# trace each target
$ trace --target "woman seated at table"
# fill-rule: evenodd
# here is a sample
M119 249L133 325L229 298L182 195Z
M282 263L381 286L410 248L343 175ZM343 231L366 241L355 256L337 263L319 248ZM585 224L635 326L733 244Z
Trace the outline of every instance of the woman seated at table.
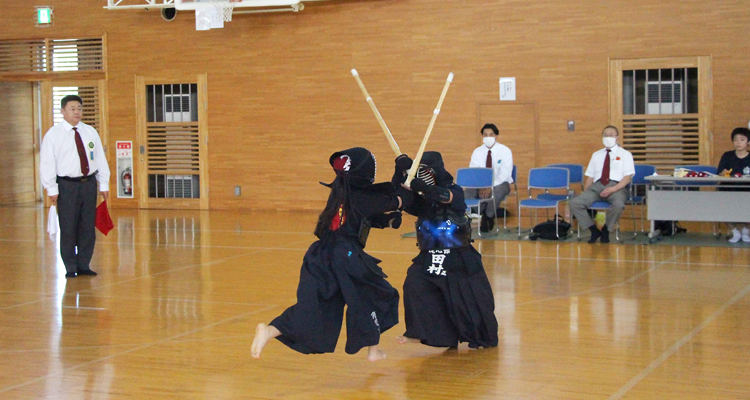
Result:
M719 176L728 176L737 177L750 176L750 160L748 148L748 143L750 140L750 129L742 127L733 129L731 136L735 150L725 152L722 156L717 168ZM735 244L741 240L744 242L750 242L750 224L744 223L727 223L733 235L728 241ZM726 191L749 191L750 187L744 188L733 187L719 189ZM732 186L737 186L733 182Z

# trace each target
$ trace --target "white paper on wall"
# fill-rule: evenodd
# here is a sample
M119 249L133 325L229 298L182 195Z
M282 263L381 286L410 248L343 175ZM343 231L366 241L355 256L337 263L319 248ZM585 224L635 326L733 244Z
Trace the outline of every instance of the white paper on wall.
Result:
M501 77L499 80L499 92L501 101L516 101L516 88L515 77Z

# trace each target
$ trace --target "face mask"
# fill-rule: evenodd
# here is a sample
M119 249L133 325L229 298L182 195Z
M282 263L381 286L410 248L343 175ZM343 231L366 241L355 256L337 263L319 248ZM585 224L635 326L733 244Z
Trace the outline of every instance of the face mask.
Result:
M483 137L483 144L489 148L493 146L496 142L496 141L495 137Z
M433 169L424 164L420 164L416 177L422 179L426 184L431 186L435 184L435 173Z
M618 138L612 137L603 137L603 143L606 148L611 148L615 146L616 144L616 139Z

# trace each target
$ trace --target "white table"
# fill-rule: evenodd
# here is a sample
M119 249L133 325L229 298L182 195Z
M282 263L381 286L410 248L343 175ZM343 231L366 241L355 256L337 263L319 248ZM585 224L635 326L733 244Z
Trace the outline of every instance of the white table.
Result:
M654 175L645 178L649 183L647 194L648 216L651 227L650 238L655 239L658 234L653 227L656 220L679 221L734 222L743 222L750 223L750 191L720 191L715 189L720 186L725 188L744 184L746 188L750 189L750 178L733 178L716 176L701 178L678 177Z

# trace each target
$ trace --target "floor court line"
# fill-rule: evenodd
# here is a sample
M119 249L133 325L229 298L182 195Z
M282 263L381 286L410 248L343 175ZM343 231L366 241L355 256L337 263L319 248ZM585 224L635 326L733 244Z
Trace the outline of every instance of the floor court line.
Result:
M614 400L619 399L623 396L663 363L668 358L680 349L686 343L691 340L696 336L707 326L719 316L728 308L748 294L750 291L750 285L747 285L744 289L739 292L710 315L700 324L670 347L649 365L624 385L616 392L609 397L609 400Z
M217 322L179 334L134 348L111 355L102 357L55 372L39 377L30 380L22 383L0 389L0 393L4 393L30 385L44 380L53 377L97 363L138 351L182 337L229 322L246 317L253 314L266 311L278 306L272 305L260 310L250 312L227 318Z
M175 269L171 269L164 271L147 275L136 277L129 279L95 287L78 291L76 293L82 293L104 288L132 282L146 278L182 271L193 268L199 267L210 266L216 264L225 262L235 258L241 258L258 252L254 250L250 252L232 256L217 260L210 261L206 263L194 264ZM46 298L24 303L18 304L11 306L1 307L0 310L5 310L43 302L55 297L57 295L48 295ZM267 248L259 251L270 250L274 250L274 248ZM72 295L73 293L65 294L63 297ZM292 245L299 243L297 242L293 242Z
M263 234L277 234L300 235L313 235L313 232L287 231L271 231L255 230L233 229L198 229L199 231L206 232L219 232L240 233ZM164 227L166 228L155 229L147 228L128 228L128 230L160 232L170 232L191 231L193 230L181 228L177 229ZM37 225L27 224L15 224L13 225L0 225L0 228L5 227L37 227Z
M300 251L304 251L308 248L300 248L278 247L271 248L267 247L241 246L205 245L169 244L160 244L137 242L98 241L97 244L115 245L125 245L174 247L177 248L181 247L202 248L233 249L260 250ZM603 259L572 257L559 257L537 256L536 259L569 260L592 261L606 261L608 260L620 262L642 263L660 262L655 260L622 259L622 260ZM698 263L685 261L685 265L708 266L727 266L750 267L750 265L718 263ZM384 250L369 250L368 253L389 254L415 254L412 252L388 251ZM515 258L519 256L515 255L487 255L483 254L482 257L487 258ZM25 239L0 239L0 241L11 242L37 242L37 240ZM302 243L307 241L293 242L296 243ZM571 246L577 243L570 243ZM628 245L619 245L623 247Z
M250 337L254 337L255 333L254 331L245 335L238 335L215 337L196 339L176 339L172 342L181 343L201 342L237 339L244 339ZM88 350L112 348L141 346L145 343L130 343L126 344L116 344L112 345L90 346L61 347L58 349L62 351L81 350ZM47 352L51 350L48 348L38 348L36 349L12 350L0 350L0 354L9 354L30 353ZM276 306L266 306L267 307L278 307Z
M502 306L495 308L509 308L540 303L552 300L569 298L605 290L630 283L655 270L665 264L668 264L670 260L683 254L680 253L667 260L658 263L652 267L639 273L624 281L619 282L606 286L568 294L566 295L555 296L521 303L516 303L511 306L504 307Z
M67 293L62 296L64 297L97 289L104 288L135 281L148 277L158 276L163 274L182 271L193 268L212 265L230 260L234 258L242 257L248 255L253 254L256 252L251 252L224 258L225 259L216 260L205 263L188 265L183 267L160 272L133 278L108 284L81 290L74 293ZM57 297L57 294L47 294L44 298L36 300L4 307L0 307L0 310L6 310L44 302Z

